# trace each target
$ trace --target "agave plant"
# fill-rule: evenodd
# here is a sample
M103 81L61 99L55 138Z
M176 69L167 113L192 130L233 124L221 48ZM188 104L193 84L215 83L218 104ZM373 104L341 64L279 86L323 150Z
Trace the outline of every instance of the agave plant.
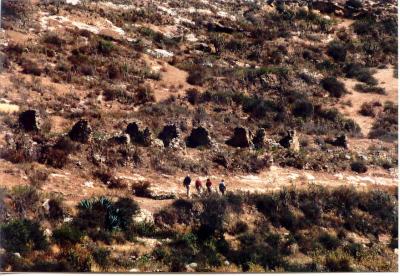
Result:
M115 230L119 228L120 222L120 217L118 215L111 213L109 213L107 217L107 228L109 228L111 230Z
M91 200L87 199L84 199L80 201L79 206L81 208L86 209L90 209L92 207L92 203Z
M107 208L105 209L109 209L112 208L112 202L107 198L103 196L101 196L98 200L98 201L100 204L101 205L105 207Z

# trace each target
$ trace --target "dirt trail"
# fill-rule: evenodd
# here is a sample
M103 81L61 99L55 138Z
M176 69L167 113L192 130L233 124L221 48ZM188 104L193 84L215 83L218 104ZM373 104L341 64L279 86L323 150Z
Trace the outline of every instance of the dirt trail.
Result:
M373 188L384 189L397 189L397 171L388 172L383 170L371 169L365 174L360 175L349 172L344 172L332 174L272 166L270 170L261 173L257 175L243 174L234 176L220 175L210 175L213 185L213 190L216 190L219 182L224 178L228 191L241 192L269 192L292 186L300 187L306 187L310 185L318 185L326 187L335 187L343 185L352 185L358 189L367 190ZM130 189L109 189L103 184L89 176L85 177L76 172L61 170L53 170L42 188L42 192L47 194L52 192L62 194L66 200L67 206L74 207L82 199L94 196L131 196ZM185 191L181 183L185 175L181 172L174 175L162 175L153 171L135 170L127 170L118 172L118 177L126 179L129 185L139 180L148 180L152 185L152 190L159 194L172 193L179 198L186 198ZM12 163L0 160L0 183L8 188L18 185L30 183L23 167L16 168ZM169 204L174 200L157 200L135 197L142 209L152 213L156 212ZM190 174L193 182L199 177L204 183L207 176ZM196 194L193 187L193 193Z
M378 81L378 87L383 87L386 91L386 95L382 95L370 93L362 93L354 90L354 86L360 82L353 79L341 79L345 84L346 88L350 93L344 96L341 102L336 107L346 116L356 121L360 125L361 131L364 136L367 136L372 127L374 122L374 118L361 115L359 112L361 107L364 103L373 101L377 101L383 104L386 101L391 101L397 104L398 102L398 97L397 93L398 87L398 80L394 76L394 71L393 67L388 69L378 69L374 76ZM351 106L345 105L346 102L351 102Z

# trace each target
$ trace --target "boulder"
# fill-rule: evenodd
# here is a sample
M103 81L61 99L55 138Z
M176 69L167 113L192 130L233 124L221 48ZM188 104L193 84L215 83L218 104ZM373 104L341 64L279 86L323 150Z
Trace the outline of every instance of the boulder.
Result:
M19 124L22 129L26 131L40 131L41 121L39 114L39 112L35 110L29 110L22 112L19 116Z
M159 139L163 141L165 147L169 147L171 143L172 140L180 137L180 129L177 124L166 124L160 134L158 136Z
M266 133L264 128L259 128L256 133L252 141L256 149L260 149L265 147L266 143Z
M290 149L296 152L297 152L300 150L300 146L299 141L297 134L295 130L288 130L286 135L279 141L279 143L282 147Z
M193 129L192 130L190 135L187 139L187 146L190 147L194 148L204 146L202 147L207 147L211 146L211 139L209 133L207 129L201 126L198 127Z
M132 143L141 144L139 145L147 146L146 147L151 145L153 139L152 134L149 128L147 127L143 127L140 123L136 122L132 122L134 123L130 123L127 127L126 132L130 137Z
M233 147L238 147L243 148L250 147L252 144L251 134L249 130L247 128L243 127L236 127L233 135L230 139L226 141L226 144Z
M87 120L80 120L73 126L68 135L70 139L76 142L85 143L89 142L91 138L92 134L92 129Z
M335 140L334 140L332 144L336 146L345 148L346 150L348 147L348 140L346 135L344 134L340 134L342 135L337 136Z

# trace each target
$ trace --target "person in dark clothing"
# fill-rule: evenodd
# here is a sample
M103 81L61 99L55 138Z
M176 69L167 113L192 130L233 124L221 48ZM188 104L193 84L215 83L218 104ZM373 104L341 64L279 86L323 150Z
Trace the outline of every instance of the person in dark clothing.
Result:
M201 195L201 194L203 190L203 186L201 180L198 178L195 182L195 187L199 195Z
M188 174L184 179L183 181L183 185L184 185L186 189L188 199L190 196L190 189L191 179Z
M211 186L212 188L212 183L210 179L208 178L206 182L206 187L209 194L211 194L212 190Z
M222 195L224 195L226 190L226 186L224 182L224 180L221 180L220 184L219 185L219 189Z

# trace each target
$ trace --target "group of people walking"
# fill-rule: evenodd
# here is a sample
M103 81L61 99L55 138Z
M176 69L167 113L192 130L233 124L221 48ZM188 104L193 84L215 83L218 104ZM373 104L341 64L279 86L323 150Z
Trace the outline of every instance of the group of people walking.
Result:
M188 174L183 180L183 184L186 189L187 196L189 199L190 195L190 187L192 180ZM202 195L205 190L204 189L202 181L198 177L195 182L195 187L199 195ZM212 187L213 183L208 177L205 184L207 193L210 194L212 193ZM225 183L222 179L218 186L219 190L220 191L222 195L224 195L226 190L226 185Z

